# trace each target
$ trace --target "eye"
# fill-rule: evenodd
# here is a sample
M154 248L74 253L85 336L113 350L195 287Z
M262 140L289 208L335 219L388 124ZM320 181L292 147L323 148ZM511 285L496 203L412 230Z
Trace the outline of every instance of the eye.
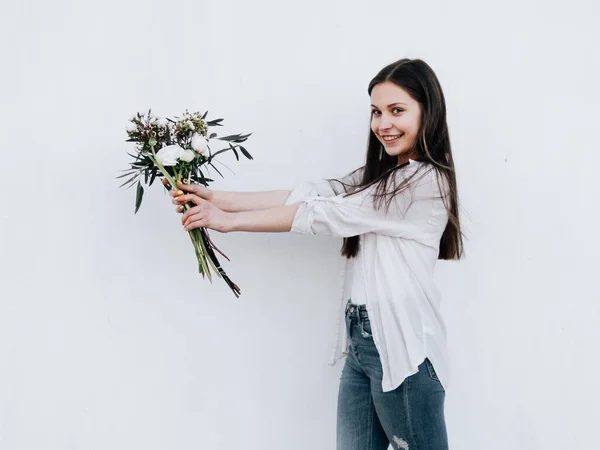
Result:
M374 109L372 111L371 109L372 116L376 116L382 113L378 110Z
M394 114L398 114L404 111L402 110L404 109L398 108L393 108L393 112Z

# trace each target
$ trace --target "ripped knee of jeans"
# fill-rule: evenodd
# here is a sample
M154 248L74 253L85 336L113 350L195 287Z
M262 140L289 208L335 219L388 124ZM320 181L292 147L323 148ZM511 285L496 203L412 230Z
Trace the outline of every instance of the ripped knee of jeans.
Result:
M394 435L393 438L394 443L397 447L400 450L409 450L409 446L407 442L404 440Z

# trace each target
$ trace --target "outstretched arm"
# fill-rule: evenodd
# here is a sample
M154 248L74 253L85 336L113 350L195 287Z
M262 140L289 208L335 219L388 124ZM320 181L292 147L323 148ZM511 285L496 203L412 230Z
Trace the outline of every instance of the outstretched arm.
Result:
M294 203L294 204L267 209L259 211L253 211L233 213L231 225L231 231L262 232L287 232L291 231L294 218L301 203Z
M185 193L193 194L212 203L220 209L226 212L252 211L266 209L284 205L290 194L291 190L279 190L255 192L241 192L215 191L199 184L185 184L178 182L177 188L169 191L170 195L176 199ZM184 204L175 200L172 202L179 205Z
M256 211L282 206L290 194L290 190L275 190L277 191L245 192L213 191L212 203L224 211L231 212Z
M226 233L234 231L261 232L289 232L300 203L254 211L228 212L222 210L212 203L193 194L185 194L177 197L177 201L183 204L190 202L196 205L186 210L182 217L183 228L187 231L197 228L207 228Z

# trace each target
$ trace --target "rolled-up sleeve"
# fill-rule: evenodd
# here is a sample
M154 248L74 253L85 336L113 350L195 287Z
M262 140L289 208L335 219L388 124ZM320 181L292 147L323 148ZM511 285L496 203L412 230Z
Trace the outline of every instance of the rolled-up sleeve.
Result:
M346 196L342 194L329 197L311 197L303 199L293 221L291 231L306 234L325 234L340 237L347 237L370 233L375 233L410 239L426 240L429 236L434 237L439 235L439 228L446 225L447 213L432 170L412 186L395 196L386 212L385 203L379 208L375 208L373 198L375 185L359 193Z
M330 197L338 195L345 192L344 184L355 184L359 182L363 172L363 167L350 173L338 180L334 180L330 181L325 179L308 181L301 184L293 188L289 196L284 205L285 206L299 202L312 197Z
M320 180L318 181L311 181L305 182L293 188L289 196L284 205L288 205L293 204L308 198L320 196L326 197L335 195L327 180Z

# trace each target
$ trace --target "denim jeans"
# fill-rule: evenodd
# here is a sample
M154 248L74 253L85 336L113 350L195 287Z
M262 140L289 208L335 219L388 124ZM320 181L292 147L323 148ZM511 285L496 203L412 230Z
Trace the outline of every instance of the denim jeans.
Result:
M337 428L337 450L387 450L390 443L393 449L410 450L448 450L448 444L444 413L445 392L436 375L433 365L427 358L419 367L419 371L405 379L403 383L393 391L382 392L382 368L378 352L373 341L366 305L355 305L349 302L346 308L346 328L349 338L350 348L341 376L338 399Z

